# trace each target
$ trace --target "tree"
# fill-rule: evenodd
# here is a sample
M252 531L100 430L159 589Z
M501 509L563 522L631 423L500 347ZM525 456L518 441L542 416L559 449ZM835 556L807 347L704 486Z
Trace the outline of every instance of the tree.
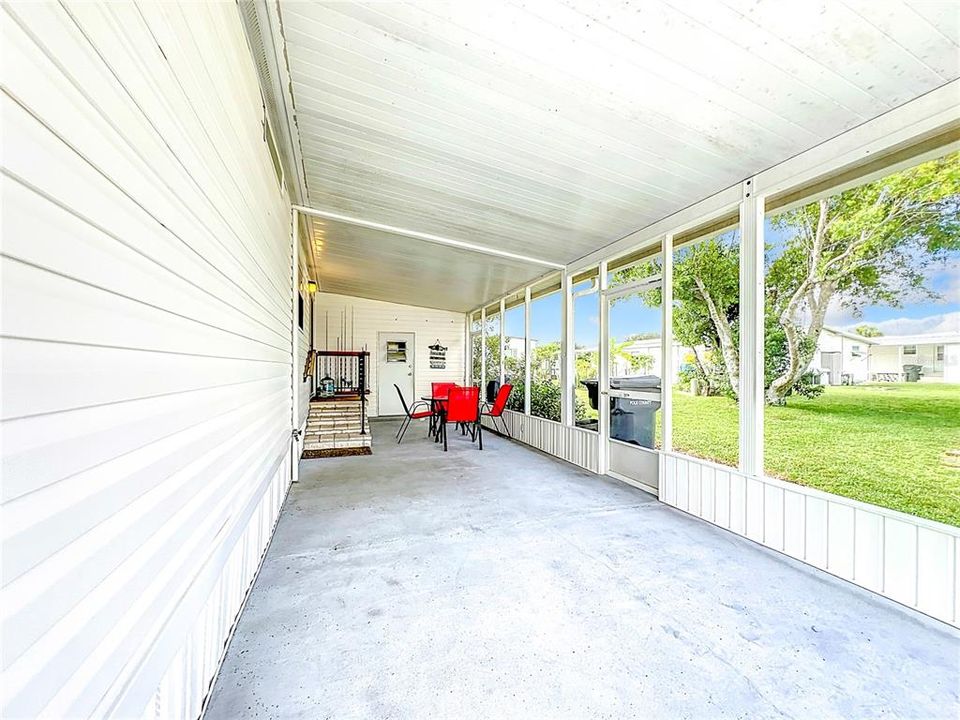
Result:
M816 349L828 308L837 305L858 314L868 305L879 304L900 307L906 298L937 297L925 284L928 269L960 248L960 154L955 153L778 215L772 224L786 236L782 247L767 247L770 258L766 277L765 338L766 401L771 404L783 404L791 392L812 393L804 378ZM739 382L739 246L736 233L725 233L677 251L674 261L674 335L680 343L692 349L697 376L710 392L736 396ZM660 272L659 260L618 271L618 282L634 280ZM659 289L641 293L648 305L655 306L661 302Z
M737 347L739 338L739 245L737 232L727 232L677 251L673 269L674 336L681 345L691 348L696 369L695 374L703 391L708 394L725 394L736 398L739 382L739 356ZM662 267L660 260L653 261L618 271L614 280L619 284L659 274ZM662 291L657 288L638 294L647 307L661 307ZM619 298L613 302L621 302L628 298Z
M560 383L560 341L537 344L533 349L531 356L531 414L559 422L561 418L562 390Z
M828 308L836 304L857 314L872 303L900 307L906 296L935 298L937 294L925 287L926 271L931 264L943 260L948 252L960 249L960 155L954 153L784 213L775 218L774 227L793 232L782 253L770 264L767 276L767 300L784 333L788 359L781 373L770 381L765 399L771 404L782 404L793 386L807 370L818 342Z
M867 338L880 337L884 334L878 328L869 324L863 323L858 325L854 328L854 332L862 337Z

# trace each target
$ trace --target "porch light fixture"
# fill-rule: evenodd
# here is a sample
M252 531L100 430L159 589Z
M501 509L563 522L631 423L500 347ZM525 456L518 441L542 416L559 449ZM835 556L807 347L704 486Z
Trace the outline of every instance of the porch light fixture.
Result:
M309 294L315 294L318 290L318 283L313 280L307 280L307 290Z

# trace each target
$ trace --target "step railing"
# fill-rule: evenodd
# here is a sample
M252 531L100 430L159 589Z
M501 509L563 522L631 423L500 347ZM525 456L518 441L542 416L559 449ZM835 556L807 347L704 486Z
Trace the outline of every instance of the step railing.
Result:
M337 399L342 400L355 398L359 401L361 416L361 435L366 433L365 403L369 388L369 363L370 353L366 351L315 351L315 365L316 391L312 400L320 401Z

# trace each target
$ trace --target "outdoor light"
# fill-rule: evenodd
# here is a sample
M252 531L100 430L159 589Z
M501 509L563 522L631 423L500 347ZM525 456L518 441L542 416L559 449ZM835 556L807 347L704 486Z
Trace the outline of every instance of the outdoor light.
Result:
M307 287L308 293L312 294L318 292L318 282L311 280L307 280Z

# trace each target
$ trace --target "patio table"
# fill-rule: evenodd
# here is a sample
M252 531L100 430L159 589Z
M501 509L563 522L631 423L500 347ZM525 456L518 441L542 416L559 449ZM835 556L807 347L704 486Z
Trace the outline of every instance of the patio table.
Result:
M440 442L441 436L439 431L441 426L442 408L440 403L448 399L448 395L438 396L425 395L421 396L421 400L429 402L432 414L428 431L431 436L434 437L435 442ZM484 403L481 397L479 400L478 405L482 406Z
M447 395L439 396L425 395L427 396L421 396L421 400L425 401L430 403L431 414L429 429L429 433L435 440L435 442L439 442L440 435L438 431L440 426L438 421L441 413L441 407L440 403L448 399Z

